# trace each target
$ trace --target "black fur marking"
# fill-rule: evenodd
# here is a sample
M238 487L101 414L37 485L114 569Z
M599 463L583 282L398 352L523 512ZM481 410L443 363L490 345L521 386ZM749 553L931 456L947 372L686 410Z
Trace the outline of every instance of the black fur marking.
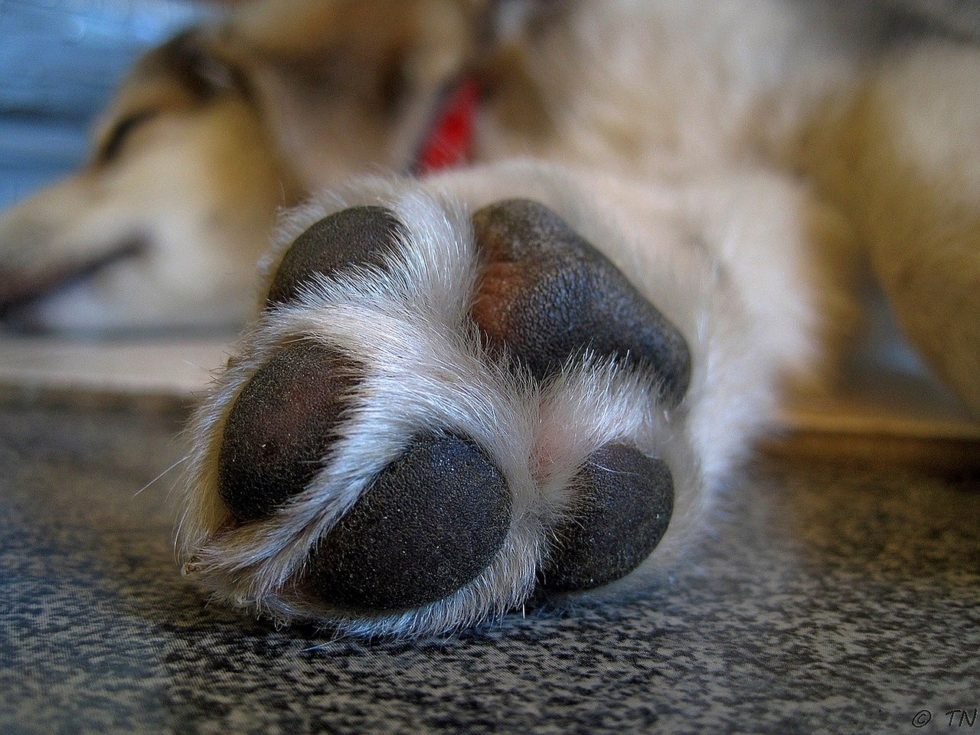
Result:
M314 594L334 606L359 612L380 613L407 609L439 600L465 585L485 569L502 544L510 524L510 497L503 475L482 452L469 442L454 436L430 435L416 438L403 455L388 466L355 505L320 542L311 559L308 581Z
M673 506L673 483L670 471L663 461L650 458L633 448L621 445L608 445L593 452L574 482L582 494L582 500L573 517L555 529L556 548L541 573L541 586L548 591L563 592L587 589L606 584L626 575L647 558L663 537L671 517Z
M286 346L259 369L241 391L227 417L218 461L219 493L235 519L240 522L254 521L268 516L291 497L303 490L319 470L348 404L346 395L355 383L356 366L330 348L312 342L302 342Z
M96 156L96 161L101 164L107 164L119 156L125 142L140 125L151 120L159 114L155 109L144 109L130 114L115 124Z
M375 206L363 206L343 210L316 222L298 237L283 257L275 276L267 298L267 304L286 302L295 298L303 285L316 273L328 275L352 263L367 265L382 266L386 256L393 251L400 225L389 210Z
M630 284L612 263L547 207L529 200L508 200L485 207L473 216L476 237L487 261L479 295L472 312L491 343L504 343L540 380L554 373L572 355L588 347L601 354L632 358L653 369L663 384L663 398L670 406L681 402L690 381L690 354L682 334Z

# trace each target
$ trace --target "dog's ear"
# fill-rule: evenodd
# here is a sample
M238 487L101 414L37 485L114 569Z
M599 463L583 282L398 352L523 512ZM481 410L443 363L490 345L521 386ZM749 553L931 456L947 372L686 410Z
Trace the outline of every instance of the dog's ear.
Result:
M469 41L484 45L504 44L546 25L549 18L567 9L575 0L398 0L328 0L312 2L308 0L270 0L243 8L225 28L227 42L244 44L251 54L259 53L272 58L300 58L319 55L345 41L383 46L395 36L419 35L422 24L440 33L455 33Z
M249 101L254 94L245 72L201 29L193 29L181 33L142 57L133 68L95 130L93 164L103 164L114 160L135 130L161 113L188 111L232 95Z
M199 101L205 101L221 94L232 92L248 96L250 91L246 77L243 71L228 54L224 53L221 45L213 42L208 34L200 30L188 30L176 36L142 61L143 67L158 66L180 81L187 92Z

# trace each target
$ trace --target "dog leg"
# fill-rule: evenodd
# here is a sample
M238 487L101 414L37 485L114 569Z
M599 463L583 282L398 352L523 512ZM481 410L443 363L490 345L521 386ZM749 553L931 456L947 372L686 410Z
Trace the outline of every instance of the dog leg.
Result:
M829 145L815 149L814 169L839 199L870 247L872 264L904 333L942 379L955 390L975 415L980 415L980 169L976 141L980 135L980 50L972 46L937 41L901 50L870 75L860 95L836 124L830 126Z
M697 517L740 449L758 429L772 386L775 351L756 328L742 287L712 250L683 229L676 193L658 206L652 193L613 184L599 197L591 186L595 180L533 164L499 165L424 181L362 181L345 194L321 198L292 214L272 255L262 311L199 413L192 430L197 445L180 532L186 570L230 600L282 618L313 618L356 634L419 634L459 629L521 605L535 590L566 592L590 588L621 578L655 551L677 548L697 532ZM642 218L631 230L598 214L613 200L621 216ZM711 432L712 422L734 437Z

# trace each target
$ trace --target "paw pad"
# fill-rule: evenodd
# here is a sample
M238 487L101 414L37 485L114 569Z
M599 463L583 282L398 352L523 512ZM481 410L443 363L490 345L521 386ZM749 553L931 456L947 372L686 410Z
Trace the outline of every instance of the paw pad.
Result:
M487 566L503 542L510 522L510 496L503 476L486 455L470 443L454 436L428 436L415 439L401 457L390 464L353 507L318 545L310 563L309 582L316 596L338 607L360 611L385 612L414 607L443 598L472 580Z
M690 380L690 355L682 334L605 257L552 211L532 201L510 200L486 207L472 217L479 257L467 263L479 272L472 302L458 298L458 313L415 333L414 321L377 313L408 330L394 342L424 355L429 334L460 328L469 315L477 326L455 341L431 343L449 351L427 365L434 396L425 395L421 424L404 423L413 434L387 433L384 457L397 456L371 477L332 473L337 442L397 409L402 393L384 381L357 340L344 331L344 349L334 348L328 318L335 294L324 295L325 305L281 313L273 307L295 301L306 285L350 267L371 266L381 280L398 244L415 245L391 209L373 206L351 208L325 217L304 231L283 255L269 287L266 343L280 345L236 390L218 415L217 494L231 518L210 527L222 551L235 557L221 582L250 594L249 581L259 580L254 599L288 615L327 609L346 616L396 620L404 613L425 607L412 625L427 626L435 610L447 628L464 615L456 606L481 606L480 615L524 600L535 583L545 592L567 592L600 586L628 574L654 550L665 533L673 511L674 483L667 465L621 438L592 451L593 444L572 450L564 461L574 463L591 450L567 489L575 499L557 522L542 509L550 503L532 472L539 447L525 401L541 400L535 388L512 373L484 363L487 343L516 358L538 381L546 381L586 349L655 374L666 406L680 403ZM455 406L443 382L453 380L457 354L478 387L479 427L466 430L470 407ZM510 416L518 432L497 444L486 439L487 416ZM411 406L431 385L405 386L405 399ZM297 332L291 321L305 309L319 313ZM359 467L358 450L343 442L343 462ZM352 504L329 510L335 492ZM374 305L359 305L366 321L375 318ZM648 396L642 380L635 389L638 403ZM440 414L437 401L449 401L452 413ZM369 339L386 339L387 323ZM478 594L453 596L465 588Z
M653 552L666 531L673 511L673 480L664 461L653 459L630 447L613 444L593 451L573 482L580 494L580 500L569 516L554 532L555 548L541 575L541 586L547 590L563 592L593 588L623 577L635 568Z
M364 206L344 210L322 219L312 225L294 241L280 262L267 297L267 304L283 303L295 299L302 287L316 274L329 275L352 264L383 266L385 257L393 251L400 225L389 210L375 206Z
M303 490L321 467L323 459L333 441L347 405L346 396L355 384L356 366L333 349L311 342L299 342L284 347L257 371L240 392L226 419L222 444L218 457L219 494L235 519L241 523L266 518L290 498Z
M487 262L472 313L491 343L503 344L541 380L556 371L574 354L590 347L598 353L634 360L655 372L664 385L664 399L670 404L679 403L689 385L690 357L686 342L678 330L629 283L619 270L604 256L548 208L529 200L509 200L485 207L474 215L476 240Z

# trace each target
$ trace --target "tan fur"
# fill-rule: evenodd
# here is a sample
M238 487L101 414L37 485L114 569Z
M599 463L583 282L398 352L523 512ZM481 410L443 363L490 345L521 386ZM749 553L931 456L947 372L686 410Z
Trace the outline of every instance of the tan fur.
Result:
M843 114L819 131L820 142L806 151L810 170L858 228L870 263L906 335L939 374L976 413L980 413L980 170L975 143L980 137L980 50L964 43L934 43L898 50L873 69Z

